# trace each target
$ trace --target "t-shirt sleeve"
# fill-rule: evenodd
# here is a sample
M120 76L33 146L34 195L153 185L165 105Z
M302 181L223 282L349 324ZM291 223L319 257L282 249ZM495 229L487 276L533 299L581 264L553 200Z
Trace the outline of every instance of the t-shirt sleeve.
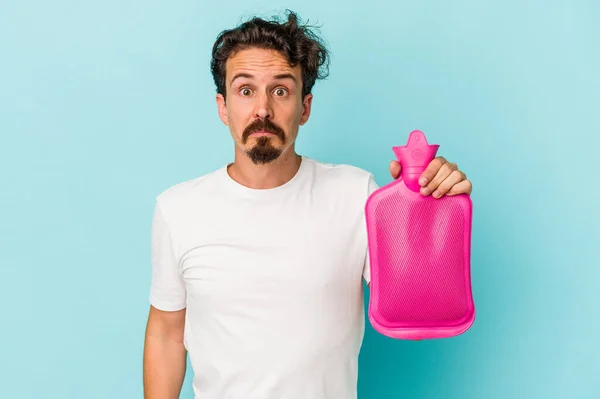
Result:
M371 283L370 282L370 262L368 248L368 244L367 246L367 250L365 255L365 259L363 271L363 277L367 284ZM368 184L368 191L367 198L376 190L379 188L372 174L370 174Z
M151 233L151 261L152 273L150 293L150 304L159 310L168 311L173 311L180 310L186 307L186 300L185 285L179 265L174 254L172 238L170 231L159 202L157 201L155 205Z

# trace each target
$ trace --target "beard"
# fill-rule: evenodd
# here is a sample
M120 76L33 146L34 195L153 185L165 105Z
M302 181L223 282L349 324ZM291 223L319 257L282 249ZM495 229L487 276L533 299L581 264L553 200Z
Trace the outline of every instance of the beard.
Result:
M269 119L257 119L247 126L242 135L242 143L246 144L251 134L255 132L263 131L275 134L276 137L268 136L264 136L258 137L254 146L245 152L254 164L266 164L278 159L282 152L282 150L273 145L272 140L279 139L281 140L282 144L285 144L285 134L282 128L277 125Z
M277 159L282 154L282 150L273 146L271 142L272 138L264 136L258 138L256 143L253 147L246 151L246 153L254 164L266 164L271 162Z

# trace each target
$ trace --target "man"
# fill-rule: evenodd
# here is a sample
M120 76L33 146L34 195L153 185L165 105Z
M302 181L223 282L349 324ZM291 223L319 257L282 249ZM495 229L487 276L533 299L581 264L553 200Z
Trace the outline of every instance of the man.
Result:
M178 398L189 354L194 373L193 387L195 398L230 398L341 399L356 398L358 358L364 331L363 279L369 282L364 206L369 194L378 187L370 173L352 166L327 164L296 154L294 144L300 127L309 120L312 98L311 89L316 79L324 77L328 57L324 45L304 26L300 26L292 12L285 23L269 22L256 18L218 36L213 50L212 71L217 88L216 98L220 119L229 127L235 146L234 162L204 176L175 185L157 196L152 231L152 282L144 354L144 389L146 398ZM423 196L437 190L440 196L471 192L471 184L455 165L438 156L424 172ZM393 178L399 177L400 165L393 161L389 167Z

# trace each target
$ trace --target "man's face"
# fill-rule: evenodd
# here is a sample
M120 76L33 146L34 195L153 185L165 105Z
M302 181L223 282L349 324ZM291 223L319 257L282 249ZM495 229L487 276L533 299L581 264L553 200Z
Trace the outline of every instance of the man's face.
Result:
M293 147L300 126L308 120L312 98L310 94L302 99L302 74L300 66L290 67L284 56L273 50L253 48L238 52L226 61L226 100L221 94L216 95L220 119L229 127L237 149L248 155L255 164L266 164L276 159L283 153Z

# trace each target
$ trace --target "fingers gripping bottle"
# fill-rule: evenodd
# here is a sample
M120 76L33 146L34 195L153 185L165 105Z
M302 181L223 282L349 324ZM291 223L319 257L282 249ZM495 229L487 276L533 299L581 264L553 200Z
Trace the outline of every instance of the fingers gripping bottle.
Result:
M421 195L418 179L436 155L439 145L429 145L423 132L415 129L410 135L406 145L392 148L401 166L401 176L396 180L374 191L369 197L365 206L368 240L368 249L371 273L368 315L369 321L376 331L391 338L416 340L452 337L461 334L471 327L475 317L475 309L471 287L470 256L471 247L472 203L469 194L437 197Z

